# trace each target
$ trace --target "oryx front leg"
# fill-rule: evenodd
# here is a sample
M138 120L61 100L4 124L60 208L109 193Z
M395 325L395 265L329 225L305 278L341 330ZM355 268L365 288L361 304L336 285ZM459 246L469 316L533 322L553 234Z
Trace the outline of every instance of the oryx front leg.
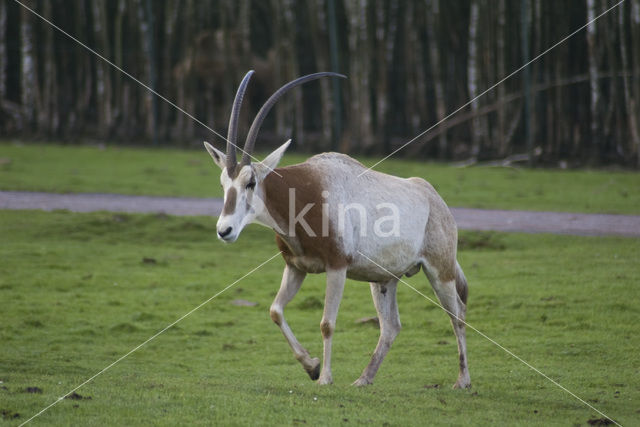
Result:
M375 376L380 366L401 328L396 296L397 282L395 279L385 283L370 283L371 293L378 316L380 324L380 335L379 340L370 362L361 375L352 385L361 386L372 384Z
M336 323L337 315L344 288L346 277L346 268L342 269L334 270L327 269L326 275L327 282L323 317L320 324L323 338L324 349L323 354L323 365L318 384L332 384L331 363L331 358L332 338Z
M302 365L312 380L318 379L319 375L320 362L318 358L311 358L308 351L299 343L286 321L283 312L285 306L291 301L298 291L307 274L292 266L287 265L284 271L281 286L270 308L270 315L272 319L280 328L291 348L296 358Z

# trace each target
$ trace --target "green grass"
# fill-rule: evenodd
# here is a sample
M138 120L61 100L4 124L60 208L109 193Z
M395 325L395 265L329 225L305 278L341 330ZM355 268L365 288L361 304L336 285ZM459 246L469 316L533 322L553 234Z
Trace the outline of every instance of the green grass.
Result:
M63 400L40 416L33 425L292 425L372 424L377 425L582 425L600 416L475 333L467 330L473 390L450 390L457 376L456 345L446 314L402 285L398 293L403 328L372 386L356 390L348 385L359 376L376 344L378 329L354 321L375 314L366 283L348 282L342 303L334 343L334 386L320 387L310 381L291 353L278 328L269 319L268 308L279 284L283 261L278 257L77 391L83 400ZM0 298L2 310L0 329L0 409L5 425L18 425L277 252L271 231L251 225L236 244L226 246L215 240L215 219L103 213L86 214L0 211ZM632 426L638 419L640 396L640 340L637 323L640 312L639 263L640 239L462 233L460 260L471 286L467 321L621 423ZM324 275L310 276L285 313L295 333L315 357L321 355L320 317ZM408 281L431 297L426 278L421 273ZM238 307L229 303L239 298L259 303L254 307ZM183 163L195 153L177 153ZM28 387L38 387L42 393L27 393Z
M18 145L4 142L0 146L0 190L22 190L60 192L95 192L206 197L220 197L219 171L204 150L146 149L111 147L104 149L86 146ZM456 168L443 164L392 158L380 164L378 170L404 177L422 176L433 184L450 206L599 213L640 214L640 174L632 172L581 170L572 171L516 169L482 167ZM292 153L284 157L283 164L302 162L307 156ZM373 165L377 159L360 159L367 165Z

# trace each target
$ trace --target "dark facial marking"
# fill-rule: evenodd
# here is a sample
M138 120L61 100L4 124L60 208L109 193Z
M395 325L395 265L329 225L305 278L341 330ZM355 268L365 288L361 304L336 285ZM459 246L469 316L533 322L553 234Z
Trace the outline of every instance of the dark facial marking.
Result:
M229 215L234 213L236 206L237 191L234 187L230 187L227 193L227 195L222 212L223 215Z
M255 174L252 173L250 178L245 188L248 190L254 190L256 185L256 183Z

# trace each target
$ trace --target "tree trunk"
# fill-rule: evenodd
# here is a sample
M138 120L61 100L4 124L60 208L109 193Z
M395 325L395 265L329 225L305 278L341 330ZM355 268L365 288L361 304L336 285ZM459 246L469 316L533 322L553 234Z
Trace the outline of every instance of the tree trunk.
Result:
M499 0L498 5L498 22L496 48L497 72L497 79L503 79L506 75L505 59L506 11L506 7L505 0ZM504 105L497 110L497 125L498 153L499 157L504 157L507 153L507 145L505 135L505 131L506 121L505 117L506 113ZM498 102L501 103L505 96L506 84L500 84L497 88L497 94Z
M273 0L274 25L276 54L277 58L274 75L275 79L275 86L278 87L293 79L297 76L298 64L295 49L295 26L293 14L293 5L291 0ZM290 94L293 98L286 96L275 106L276 122L275 134L277 138L293 136L294 145L302 145L302 112L295 112L298 107L302 108L302 95L299 89Z
M224 67L224 80L228 82L240 82L241 77L238 72L239 66L236 56L237 52L232 39L232 33L234 30L232 19L234 10L234 0L225 0L221 5L222 23L221 21L222 41L222 51ZM231 111L228 106L232 104L234 97L233 84L223 84L221 89L222 99L221 103L225 106L221 121L221 125L228 123ZM205 97L208 111L208 123L213 128L216 121L214 106L214 88L212 82L207 81ZM240 119L240 130L245 122ZM243 111L245 108L240 110L242 115Z
M115 135L122 137L126 133L125 123L129 117L123 114L126 109L123 104L124 76L119 72L113 73L113 100L112 119ZM123 23L126 6L125 0L118 0L116 8L116 13L113 26L114 47L113 48L114 62L119 68L123 68Z
M629 133L631 137L631 150L636 156L637 166L640 166L640 120L637 103L637 98L634 97L632 85L629 75L633 70L631 68L631 62L628 57L627 35L625 17L625 8L623 4L618 10L619 25L620 33L620 53L623 71L623 78L624 96L627 113L627 122L629 129ZM635 24L630 19L630 25L633 26ZM639 54L635 51L636 56Z
M7 6L6 2L0 2L0 106L6 98L7 92L7 82L8 62L6 38L7 32Z
M468 90L469 98L472 100L470 105L472 113L476 113L479 106L478 100L475 99L478 94L478 56L478 47L477 38L479 14L479 9L478 0L471 0L470 11L468 50L467 77L468 83ZM472 138L471 157L477 157L480 152L480 146L482 137L480 119L477 115L472 121L471 130Z
M532 10L533 15L530 19L530 24L533 43L533 55L536 55L542 51L542 18L541 14L542 0L529 0L533 1ZM531 146L528 151L530 161L529 163L531 166L534 157L531 151L538 138L538 130L540 126L537 103L538 97L536 92L532 92L531 98L530 141ZM540 80L540 70L544 62L541 60L536 60L531 65L531 81L532 85L536 85Z
M318 71L324 71L329 70L328 40L327 25L326 26L327 17L325 11L325 0L309 0L307 4L308 17L310 26L310 32L316 64ZM318 147L313 147L322 150L329 148L331 142L331 117L333 110L333 101L330 94L330 83L329 79L320 79L320 111L322 140Z
M111 91L111 67L105 62L100 60L95 62L96 74L96 92L97 96L96 101L98 118L97 119L100 138L108 138L112 124ZM107 19L106 0L93 0L91 4L92 9L94 37L101 53L106 58L110 58L110 46L109 37L107 29Z
M599 113L600 95L598 68L598 59L596 41L596 26L592 24L587 27L586 31L588 48L588 67L590 79L590 110L591 152L592 160L596 160L601 142ZM592 21L596 17L595 4L595 0L586 0L587 4L587 20Z
M299 74L299 67L296 50L296 29L294 11L294 5L292 0L282 0L283 24L288 37L285 38L286 66L287 81L295 79ZM293 102L289 102L289 110L290 117L294 120L293 127L294 146L304 147L304 114L303 95L302 88L299 89L294 90L292 94ZM279 138L280 134L275 137Z
M522 77L524 98L524 129L526 150L529 155L529 165L532 165L533 159L533 127L531 81L530 67L528 66L523 69ZM531 23L531 6L529 0L521 0L521 35L522 63L528 63L530 59L530 45Z
M413 2L406 2L404 13L404 50L403 55L404 61L406 88L406 93L404 105L405 109L405 115L408 120L409 127L408 132L411 136L419 132L420 118L417 105L417 82L415 58L417 50L419 50L415 44L416 42L413 29L414 23Z
M554 87L554 136L552 141L553 151L556 157L568 156L574 154L571 150L571 130L572 122L568 108L568 90L563 87ZM568 74L567 61L556 60L551 62L553 69L553 80L559 81ZM569 45L566 43L557 47L555 54L559 58L569 58ZM562 20L565 11L554 7L552 20L557 22Z
M388 34L388 26L386 21L390 21L393 18L387 14L383 0L375 0L375 48L374 52L376 64L375 71L376 74L375 79L375 132L376 144L380 147L387 147L387 125L386 121L388 108L388 64L386 61L386 45Z
M39 97L36 55L34 43L33 26L33 16L31 12L21 7L21 32L20 36L21 40L21 101L27 129L33 126L38 111ZM26 5L33 9L34 5L33 1L26 1Z
M240 6L238 22L238 28L240 36L241 60L241 62L245 69L247 65L250 65L251 57L251 24L250 20L251 8L251 0L240 0Z
M139 17L140 21L140 30L144 48L143 48L145 59L145 72L147 84L152 90L157 91L158 87L157 83L158 81L157 64L155 48L155 16L151 0L140 0L138 4ZM158 97L150 91L147 90L145 96L146 124L146 135L151 137L154 145L158 145L158 124L159 118Z
M427 0L426 21L427 37L431 74L433 80L435 99L437 121L440 122L446 117L446 103L442 78L440 55L439 40L436 34L439 34L440 12L440 7L439 0ZM446 130L439 135L438 148L439 158L444 159L447 155L448 146ZM500 0L502 4L505 0Z
M173 59L172 55L175 38L175 30L180 6L180 0L168 0L165 7L164 32L164 45L165 47L162 58L162 88L169 98L175 93L175 88L174 79L172 71L173 63ZM173 107L169 104L163 101L161 108L162 139L171 139L171 128L168 124L171 123L171 116L173 112Z
M56 65L54 55L54 28L47 24L44 28L45 45L44 54L44 65L43 69L44 73L44 80L42 102L43 108L39 115L40 128L44 129L50 136L54 136L57 132L59 127L59 121L58 88ZM52 3L48 1L43 3L43 14L46 19L52 21Z
M426 113L426 105L425 100L426 94L424 64L422 52L424 50L418 36L417 28L421 27L419 19L421 17L417 12L415 2L407 2L405 11L406 47L405 54L408 92L407 101L408 110L407 115L410 120L410 132L413 136L422 130L421 125L425 121Z
M634 73L640 72L640 0L632 0L631 7L631 26L632 42L630 51L633 52L633 69ZM633 80L633 91L629 91L633 94L635 109L635 118L636 128L640 134L640 79L636 76ZM640 169L640 145L639 143L637 153L637 165Z
M272 0L274 35L274 42L276 53L276 60L274 73L275 87L278 87L286 82L286 73L283 69L283 61L286 55L284 47L284 40L286 36L283 30L282 7L281 0ZM288 111L287 100L285 98L275 106L275 131L277 135L289 134L285 129L285 118Z
M608 78L608 90L602 97L606 96L606 100L601 101L603 106L606 111L602 111L603 118L602 123L602 137L607 149L609 145L609 141L612 141L611 146L621 148L612 150L622 152L621 145L621 141L616 141L615 123L617 107L620 103L618 99L618 77ZM604 52L606 55L605 63L609 67L606 71L614 76L619 76L619 62L618 55L616 51L616 25L615 14L609 14L601 18L606 21L602 27L603 32ZM602 13L606 7L606 2L601 2L601 10L597 13Z
M143 69L143 77L139 80L144 81L146 85L151 86L150 82L151 68L151 62L150 43L149 38L151 37L149 23L145 11L145 4L146 0L137 0L136 3L138 23L138 27L141 43L140 49L143 53L142 57ZM145 135L147 136L151 134L153 125L153 118L151 105L152 99L152 93L145 89L142 93L144 118L145 128Z
M349 118L350 126L349 135L352 141L348 144L357 143L361 151L369 151L373 147L369 79L369 41L367 31L366 13L367 9L367 0L345 2L349 27L348 41L349 45L350 71L350 111ZM351 147L347 145L343 150L348 151Z
M91 116L91 103L93 88L92 62L95 58L82 52L77 53L75 65L75 73L74 80L77 82L75 94L76 102L75 109L69 117L69 124L68 128L73 132L82 134L87 125L87 118ZM76 37L81 40L87 40L90 31L87 26L87 15L84 2L79 2L74 18L75 32Z
M196 105L195 101L196 93L196 84L195 73L193 69L194 57L194 50L193 46L196 26L196 14L194 0L186 0L183 18L185 25L183 26L182 37L183 42L182 51L186 54L177 72L178 91L177 104L186 111L193 115L196 115ZM181 113L176 113L176 126L179 136L189 138L194 137L195 125L193 120ZM214 124L210 123L207 125L211 126Z
M376 0L375 7L375 53L374 51L376 65L375 70L376 74L375 87L375 114L376 120L375 127L376 145L383 150L384 153L390 153L392 149L390 141L390 124L388 119L390 106L390 67L393 60L398 23L398 14L399 6L398 1L394 0L389 1L387 10L383 0Z

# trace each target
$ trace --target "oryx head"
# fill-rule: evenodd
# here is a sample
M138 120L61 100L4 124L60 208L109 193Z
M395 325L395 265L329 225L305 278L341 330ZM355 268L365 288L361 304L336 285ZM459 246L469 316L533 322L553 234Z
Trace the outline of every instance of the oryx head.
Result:
M226 242L234 242L244 227L255 219L257 214L264 210L263 196L264 192L261 184L265 177L275 169L291 140L285 143L270 154L262 162L251 162L252 154L259 130L266 116L278 99L288 91L298 85L326 76L345 77L339 74L327 72L323 72L307 75L296 79L286 84L276 91L265 103L257 114L248 132L244 146L242 160L237 164L236 155L238 123L239 114L244 94L254 70L250 70L244 77L237 91L233 105L228 129L226 154L221 152L208 143L204 142L205 147L215 162L222 170L220 179L224 194L224 207L217 223L217 233L219 238Z

